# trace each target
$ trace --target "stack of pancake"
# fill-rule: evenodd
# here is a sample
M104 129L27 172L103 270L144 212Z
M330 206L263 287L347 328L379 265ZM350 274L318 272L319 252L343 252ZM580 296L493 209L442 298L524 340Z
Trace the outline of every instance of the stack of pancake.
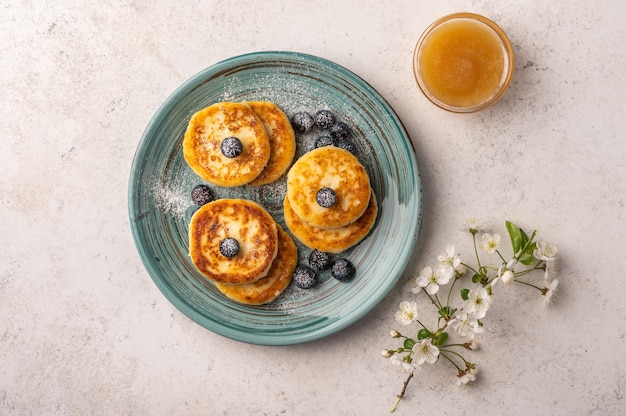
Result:
M198 176L210 183L225 187L240 186L246 184L259 186L273 182L286 172L294 159L296 147L295 134L288 118L280 108L273 103L265 101L256 102L219 102L199 111L192 116L183 139L183 156L190 167ZM242 149L241 154L236 157L229 157L223 154L221 146L225 138L237 138L241 143Z
M378 206L367 172L356 156L346 150L333 146L325 146L313 150L305 154L296 161L287 174L287 190L284 202L284 214L286 226L297 239L309 248L330 253L339 253L357 244L367 235L374 225L377 216ZM318 190L330 187L336 197L331 207L323 207L318 201L317 196Z
M252 201L241 199L219 199L202 206L192 217L189 226L190 257L196 268L208 279L215 283L217 288L228 297L239 302L249 304L261 304L272 302L289 284L298 260L297 249L292 239L263 207ZM273 182L285 173L293 161L296 147L294 131L286 115L273 102L220 102L198 111L191 118L183 140L183 155L188 164L195 173L207 182L224 187L240 186L246 184L256 186ZM228 138L236 138L241 144L240 153L235 156L224 154L221 143ZM239 249L236 255L229 257L220 252L220 243L227 239L236 239Z
M203 206L192 215L189 228L190 256L195 267L207 278L215 283L217 288L226 296L238 302L249 304L263 304L273 301L289 284L298 261L297 248L292 239L272 217L267 211L255 202L242 199L219 199ZM229 237L238 241L239 249L235 256L229 257L220 252L220 243Z

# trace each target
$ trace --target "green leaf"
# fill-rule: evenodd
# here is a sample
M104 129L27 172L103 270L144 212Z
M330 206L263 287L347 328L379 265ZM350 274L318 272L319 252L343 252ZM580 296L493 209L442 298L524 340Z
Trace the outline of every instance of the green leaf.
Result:
M533 241L533 243L528 245L520 255L519 258L519 262L520 262L525 265L529 266L535 262L534 251L537 247L537 243Z
M439 315L444 318L448 317L450 314L450 308L447 306L445 306L438 310Z
M433 335L430 331L424 328L425 329L421 329L418 333L418 340L422 340L430 337Z
M438 347L439 346L443 345L447 340L448 338L448 333L444 332L437 337L436 343Z
M409 338L406 338L404 342L404 348L410 350L415 345L415 341L413 339Z
M528 242L529 238L527 234L524 230L520 228L520 230L522 237L522 247L525 247Z
M461 296L463 300L468 300L468 295L470 291L469 289L465 288L461 290Z
M513 250L514 254L521 250L524 244L524 237L525 233L517 226L509 221L506 221L506 227L510 237ZM526 239L527 242L527 236Z
M471 279L473 283L479 283L482 279L482 275L477 273L473 275L472 279Z

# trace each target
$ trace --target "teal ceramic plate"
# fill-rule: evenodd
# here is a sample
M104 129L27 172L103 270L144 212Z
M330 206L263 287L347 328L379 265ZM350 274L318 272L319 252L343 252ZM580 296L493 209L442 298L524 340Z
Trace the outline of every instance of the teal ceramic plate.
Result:
M412 145L399 119L388 103L370 85L348 70L325 59L293 52L259 52L227 59L204 70L184 83L160 107L148 125L140 142L133 162L129 184L129 211L131 228L139 254L151 278L170 302L193 321L218 334L247 343L267 345L285 345L307 342L333 334L352 324L369 312L385 297L401 276L412 254L419 231L422 213L421 184ZM202 108L219 101L247 101L266 100L276 102L289 117L300 110L314 113L320 109L330 109L337 117L352 127L359 158L368 171L380 210L375 228L359 245L344 253L357 267L357 276L350 283L341 283L325 272L316 288L304 290L292 285L272 303L260 306L241 305L226 298L196 271L188 256L188 222L196 208L190 198L191 189L202 181L187 167L182 155L182 141L184 132L191 115ZM265 206L279 223L284 224L281 207L285 191L284 178L273 184L261 187L213 188L218 197L237 197L253 199ZM297 137L297 156L313 148L313 141L320 132L313 131ZM300 262L304 264L307 249L299 245Z

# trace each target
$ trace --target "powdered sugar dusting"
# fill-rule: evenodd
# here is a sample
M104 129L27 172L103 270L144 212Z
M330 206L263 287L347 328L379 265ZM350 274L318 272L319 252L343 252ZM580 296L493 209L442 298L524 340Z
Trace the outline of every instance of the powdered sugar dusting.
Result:
M182 187L169 185L159 182L155 182L152 191L156 203L162 211L177 217L183 217L190 205L190 198L189 194L183 191Z

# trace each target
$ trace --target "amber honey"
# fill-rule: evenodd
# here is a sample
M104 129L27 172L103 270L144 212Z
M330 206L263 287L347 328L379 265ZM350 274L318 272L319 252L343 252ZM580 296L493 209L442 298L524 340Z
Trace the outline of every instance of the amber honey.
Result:
M472 112L486 107L499 99L508 86L512 75L513 65L513 52L508 39L502 30L493 22L481 16L469 13L460 13L444 17L431 25L423 34L417 46L414 58L414 70L420 88L431 101L445 109L457 112Z

